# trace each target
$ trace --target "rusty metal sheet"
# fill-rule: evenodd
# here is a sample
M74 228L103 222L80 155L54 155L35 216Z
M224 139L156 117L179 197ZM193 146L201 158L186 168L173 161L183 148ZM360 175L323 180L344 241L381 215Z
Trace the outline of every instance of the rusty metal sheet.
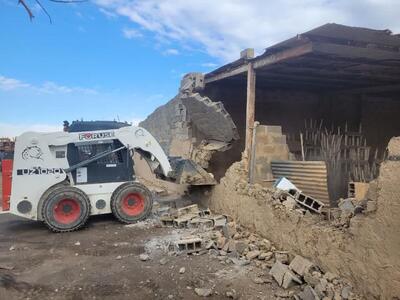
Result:
M321 201L326 205L329 206L329 195L327 181L327 171L325 161L280 161L276 160L271 162L271 166L274 179L277 179L284 176L300 189L303 193L311 196Z

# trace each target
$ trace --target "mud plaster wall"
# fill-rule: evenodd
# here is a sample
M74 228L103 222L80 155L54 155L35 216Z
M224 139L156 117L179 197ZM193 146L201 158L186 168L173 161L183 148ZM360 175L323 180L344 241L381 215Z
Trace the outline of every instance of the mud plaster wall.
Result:
M400 237L399 233L400 223L400 160L383 162L378 180L377 207L376 212L357 215L351 219L350 226L347 231L343 232L333 227L325 221L321 221L314 217L300 217L291 211L274 208L268 198L261 201L243 194L238 188L241 178L234 169L238 166L232 166L222 180L220 184L213 189L209 202L210 207L215 211L222 212L230 215L243 225L253 229L275 243L283 249L298 253L312 260L326 271L330 271L346 278L353 282L358 292L362 294L368 299L399 299L400 293ZM400 159L400 137L391 140L391 151Z

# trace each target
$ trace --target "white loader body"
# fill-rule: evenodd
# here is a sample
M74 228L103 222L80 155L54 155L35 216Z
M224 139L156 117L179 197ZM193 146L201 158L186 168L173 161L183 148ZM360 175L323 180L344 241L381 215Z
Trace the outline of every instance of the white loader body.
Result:
M148 161L153 171L157 168L166 178L173 173L168 158L159 144L149 132L141 127L128 126L117 129L80 132L65 132L47 133L27 132L18 137L15 144L14 163L12 177L12 188L10 202L10 213L33 220L42 220L41 207L44 201L43 197L48 189L58 184L67 182L71 186L78 188L86 194L90 202L90 215L111 213L110 203L113 192L127 181L123 180L119 182L87 183L87 170L85 165L75 168L76 174L75 179L71 174L70 170L71 166L68 161L68 145L73 144L77 146L93 143L99 144L108 142L112 140L117 140L128 150L139 150L149 154ZM106 168L113 168L116 164L109 163Z

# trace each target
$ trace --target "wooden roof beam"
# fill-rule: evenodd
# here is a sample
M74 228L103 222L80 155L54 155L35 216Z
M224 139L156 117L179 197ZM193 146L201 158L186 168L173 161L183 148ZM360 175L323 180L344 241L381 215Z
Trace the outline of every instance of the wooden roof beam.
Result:
M220 80L247 72L248 68L247 64L252 62L254 70L262 67L273 64L310 53L312 50L311 43L306 43L306 44L290 49L285 50L278 53L268 55L268 54L257 57L240 66L232 68L218 74L211 76L205 75L205 84Z

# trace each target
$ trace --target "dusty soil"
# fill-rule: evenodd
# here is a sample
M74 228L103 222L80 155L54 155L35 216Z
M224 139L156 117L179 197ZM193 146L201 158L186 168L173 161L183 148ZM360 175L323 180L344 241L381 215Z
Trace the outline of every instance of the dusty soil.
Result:
M0 218L0 299L201 299L194 292L194 288L213 288L211 299L227 299L226 293L235 290L238 299L276 299L275 294L283 293L275 283L256 284L252 280L252 275L260 270L249 265L245 266L228 265L209 254L170 256L156 246L159 240L174 234L174 229L148 226L125 227L110 216L90 217L88 227L76 232L63 234L56 234L49 231L42 223L24 220L4 213ZM150 252L150 261L141 261L138 256L145 251L145 246ZM180 274L181 267L185 267L185 273Z

